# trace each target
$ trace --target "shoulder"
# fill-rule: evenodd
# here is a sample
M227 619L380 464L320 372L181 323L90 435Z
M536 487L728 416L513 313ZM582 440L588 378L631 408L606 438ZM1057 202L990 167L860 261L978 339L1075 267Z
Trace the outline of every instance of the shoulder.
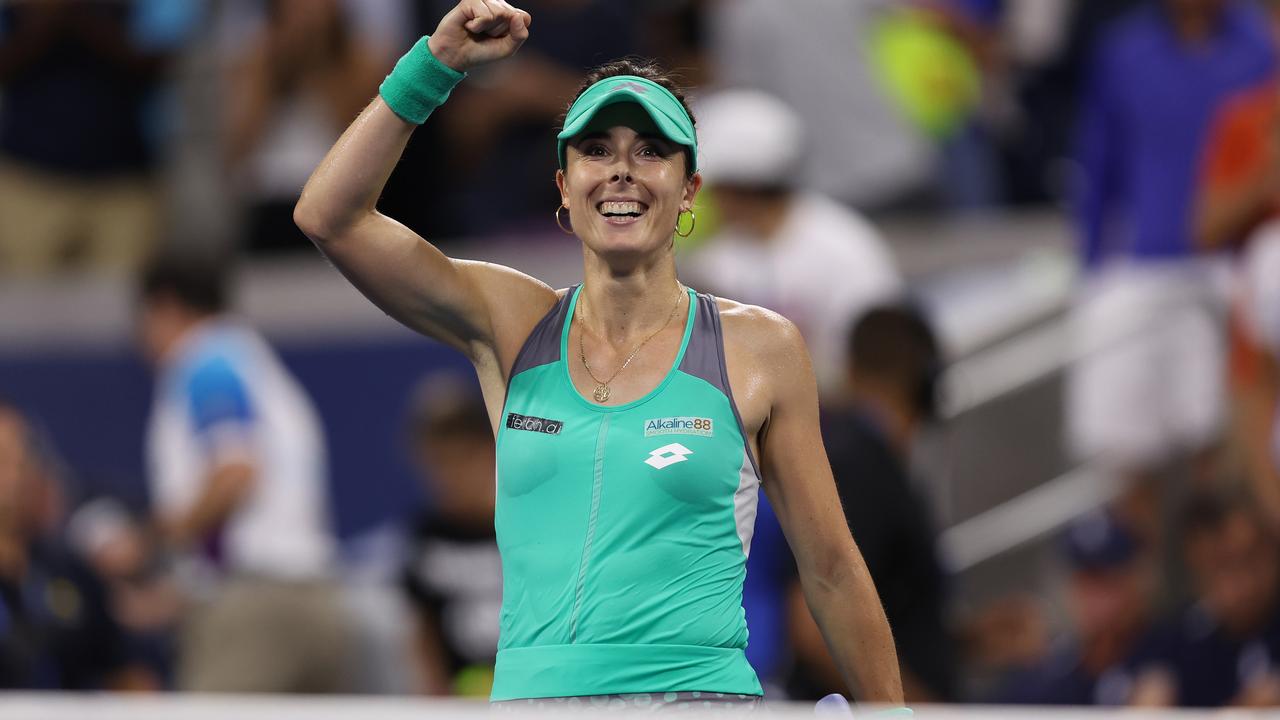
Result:
M556 291L544 282L506 265L484 261L458 259L453 262L474 280L491 289L500 289L503 299L530 301L533 309L540 308L544 311L549 308L564 291Z
M715 298L720 315L724 338L726 354L759 362L766 369L785 370L788 364L794 369L794 363L802 360L807 366L808 357L804 339L795 323L778 313L765 308L724 298Z

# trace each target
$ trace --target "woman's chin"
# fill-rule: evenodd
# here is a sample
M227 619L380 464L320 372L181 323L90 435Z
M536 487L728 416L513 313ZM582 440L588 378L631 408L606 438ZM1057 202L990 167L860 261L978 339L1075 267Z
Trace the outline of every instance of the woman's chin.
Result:
M666 248L670 245L669 238L657 236L646 223L634 222L626 224L603 223L596 229L594 240L588 244L600 256L624 256L650 253L658 249Z

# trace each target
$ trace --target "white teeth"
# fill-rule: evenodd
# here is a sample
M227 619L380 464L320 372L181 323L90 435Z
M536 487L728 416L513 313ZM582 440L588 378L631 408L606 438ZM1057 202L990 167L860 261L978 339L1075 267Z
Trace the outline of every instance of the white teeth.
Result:
M642 203L636 202L606 201L601 203L600 208L601 213L607 215L640 215L643 211Z

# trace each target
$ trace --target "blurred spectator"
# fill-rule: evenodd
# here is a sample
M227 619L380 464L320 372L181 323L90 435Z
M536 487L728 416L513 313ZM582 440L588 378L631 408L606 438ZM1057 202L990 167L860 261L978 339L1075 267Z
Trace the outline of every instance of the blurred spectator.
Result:
M1150 704L1208 707L1224 706L1280 707L1280 545L1251 502L1239 496L1197 495L1189 504L1185 521L1185 554L1195 580L1198 601L1175 625L1173 645L1164 658L1171 675L1150 690Z
M1198 167L1213 114L1232 93L1257 84L1275 70L1275 54L1262 18L1253 4L1238 0L1163 0L1148 4L1117 23L1107 32L1090 59L1090 74L1082 102L1077 150L1082 174L1076 208L1085 276L1075 318L1076 343L1088 354L1071 375L1068 390L1069 435L1074 451L1082 457L1097 457L1127 484L1122 506L1142 534L1153 536L1159 532L1159 466L1180 453L1198 453L1197 480L1208 477L1208 450L1219 435L1222 403L1223 347L1218 317L1222 304L1222 262L1212 257L1196 258L1193 237L1194 192Z
M1063 161L1072 154L1073 126L1088 58L1107 28L1118 18L1153 0L1040 0L1028 3L1001 3L1002 21L1007 34L1006 52L1013 66L1009 80L1019 117L1006 128L1000 139L1004 155L1005 197L1012 204L1063 203L1068 191L1068 164Z
M502 599L502 570L494 529L495 481L494 435L484 402L470 376L443 370L421 383L415 395L409 423L413 455L427 486L429 505L414 522L408 563L405 569L405 584L419 615L417 626L425 688L429 693L489 697L498 642L498 622Z
M1250 367L1238 396L1243 404L1242 446L1246 453L1247 469L1253 491L1274 532L1280 532L1280 222L1272 221L1258 230L1251 238L1241 264L1239 312L1243 335L1254 350Z
M1235 441L1244 456L1253 491L1274 528L1280 528L1280 287L1280 85L1274 77L1229 99L1215 118L1205 154L1196 217L1197 243L1206 250L1245 245L1237 270L1237 291L1232 322L1231 371ZM1272 35L1280 42L1280 2L1272 0L1264 4L1270 14Z
M139 319L141 345L158 372L147 440L154 511L165 540L183 556L182 578L197 603L186 620L179 643L178 687L198 691L324 692L342 689L349 627L331 577L334 548L327 507L326 448L318 418L309 398L259 334L225 314L225 281L218 265L191 256L183 259L159 257L142 277Z
M912 127L884 90L873 63L871 45L878 22L894 4L880 0L795 0L783 3L772 0L739 0L708 4L707 13L709 57L717 84L730 87L756 88L775 96L801 116L812 153L803 159L796 174L797 184L868 211L912 204L931 184L936 159L930 141Z
M1156 571L1139 539L1107 511L1098 510L1079 519L1069 527L1061 543L1070 569L1067 586L1068 635L1061 639L1039 663L1014 674L997 698L1004 702L1049 705L1126 705L1133 701L1134 688L1160 646L1157 633L1153 632L1151 599Z
M849 335L850 357L846 379L850 389L851 405L824 418L823 434L839 494L850 528L874 580L894 635L908 703L955 700L956 646L947 622L948 584L935 548L936 532L927 506L910 481L907 463L918 428L936 415L935 383L943 356L927 320L914 308L890 305L871 308L855 325ZM796 585L793 591L793 633L797 664L788 687L794 697L819 697L842 687L839 677Z
M881 236L864 218L820 193L808 190L798 172L806 156L803 122L784 102L756 90L729 90L708 97L696 105L699 122L701 171L713 193L722 229L682 263L692 282L705 289L775 310L795 322L806 337L821 391L828 396L844 385L846 330L871 303L894 297L903 286L893 259ZM828 152L819 145L818 155Z
M141 264L156 239L160 218L160 201L155 177L157 144L167 129L158 96L175 56L198 21L204 4L199 0L11 0L0 5L0 175L0 272L52 272L76 258L96 267L131 271Z
M391 68L390 55L399 38L374 36L355 21L357 14L374 12L389 3L355 4L338 0L264 0L261 26L251 30L249 16L224 21L252 39L242 48L239 39L227 41L224 53L237 58L227 77L226 138L229 170L247 211L246 241L250 250L309 250L311 245L294 224L291 214L303 184L348 123L371 101L384 74Z
M142 515L134 513L117 499L104 496L87 501L76 508L67 521L66 536L68 543L88 564L105 586L107 608L111 617L120 627L128 654L140 668L145 668L149 674L149 689L173 687L173 635L184 608L183 597L173 578L164 550Z
M1005 10L1000 3L983 0L911 0L894 4L882 3L883 9L873 25L870 41L874 70L885 92L917 131L934 145L937 152L936 193L946 207L958 210L981 210L999 202L1002 191L993 137L996 112L1008 113L1008 101L1003 91L1005 72L999 22Z
M16 409L0 401L0 689L80 690L141 688L153 685L145 674L130 665L119 626L109 616L106 591L96 577L61 541L63 498L48 456L39 449L33 429Z

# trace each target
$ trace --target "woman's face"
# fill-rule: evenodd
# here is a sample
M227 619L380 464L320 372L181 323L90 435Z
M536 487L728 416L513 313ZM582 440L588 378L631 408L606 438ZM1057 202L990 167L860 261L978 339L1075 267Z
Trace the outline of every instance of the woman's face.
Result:
M562 201L567 207L574 232L592 251L602 255L638 255L669 248L679 212L690 210L701 183L701 176L686 176L686 156L682 147L664 138L642 109L635 105L621 103L602 109L587 131L570 141L566 149L566 168L556 175Z

